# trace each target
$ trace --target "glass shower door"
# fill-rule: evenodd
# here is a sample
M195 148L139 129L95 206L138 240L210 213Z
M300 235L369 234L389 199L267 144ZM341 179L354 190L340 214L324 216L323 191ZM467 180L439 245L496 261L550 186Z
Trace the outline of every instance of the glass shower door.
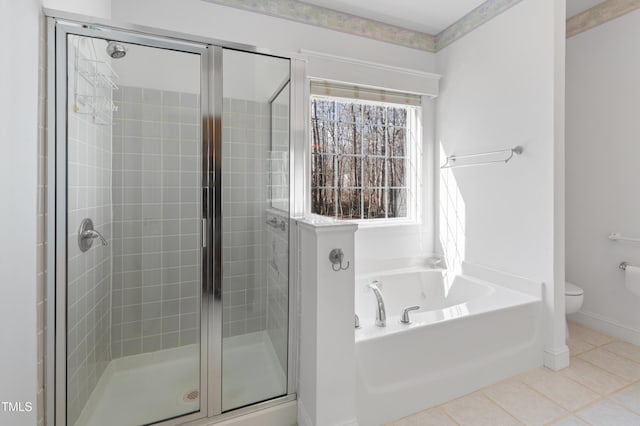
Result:
M209 417L221 419L263 407L262 403L291 393L289 367L289 150L290 60L281 58L106 27L50 19L55 60L51 93L54 123L49 145L49 195L54 214L48 237L52 248L47 257L51 270L48 292L55 331L53 351L50 415L56 424L85 426L158 424L172 426ZM292 399L292 395L268 404Z
M138 425L158 422L206 409L201 368L203 262L202 143L200 98L205 48L182 50L181 46L153 47L68 33L66 40L67 57L66 220L67 237L66 286L66 425ZM119 35L128 41L136 37Z
M287 394L289 247L289 83L290 60L252 53L223 49L222 58L222 173L222 335L222 411L228 411Z

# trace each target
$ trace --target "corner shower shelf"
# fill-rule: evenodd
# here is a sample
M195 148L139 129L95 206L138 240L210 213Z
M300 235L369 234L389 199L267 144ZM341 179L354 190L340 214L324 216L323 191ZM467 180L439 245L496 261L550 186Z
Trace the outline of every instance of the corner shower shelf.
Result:
M106 88L117 91L118 87L114 80L119 77L110 65L106 62L98 60L94 60L85 58L81 58L79 63L84 63L83 67L78 69L79 74L93 87L100 88Z
M95 59L90 59L79 53L76 64L76 74L82 78L81 82L77 77L74 86L74 98L73 111L78 114L88 115L92 117L94 123L102 125L110 125L112 122L112 114L117 110L117 106L113 102L112 90L119 90L115 81L118 77L114 70L107 62Z

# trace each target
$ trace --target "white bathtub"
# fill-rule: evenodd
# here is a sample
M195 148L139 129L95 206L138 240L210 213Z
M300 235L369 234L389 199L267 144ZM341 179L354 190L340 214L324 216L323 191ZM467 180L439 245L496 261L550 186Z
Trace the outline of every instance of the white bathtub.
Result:
M355 308L362 327L356 330L357 396L358 421L361 426L380 425L473 391L522 371L542 364L541 303L540 299L464 275L448 277L441 270L415 269L406 272L380 273L359 277L356 281ZM387 327L375 326L375 297L367 285L376 279L384 298L387 316ZM411 324L400 324L402 309L415 305L421 306L419 310L410 312Z

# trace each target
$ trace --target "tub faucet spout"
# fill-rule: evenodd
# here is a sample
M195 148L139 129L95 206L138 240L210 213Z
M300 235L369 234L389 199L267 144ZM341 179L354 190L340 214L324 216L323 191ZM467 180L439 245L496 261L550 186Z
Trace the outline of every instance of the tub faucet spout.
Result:
M383 296L378 286L379 282L376 280L369 284L369 287L373 292L376 298L376 317L375 324L380 327L386 326L386 313Z

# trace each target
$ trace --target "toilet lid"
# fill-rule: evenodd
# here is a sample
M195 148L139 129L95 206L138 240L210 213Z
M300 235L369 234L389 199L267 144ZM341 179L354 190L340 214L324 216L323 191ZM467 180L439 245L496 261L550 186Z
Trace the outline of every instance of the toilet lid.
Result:
M565 284L565 295L577 296L581 295L585 294L584 293L583 289L571 283L567 282Z

